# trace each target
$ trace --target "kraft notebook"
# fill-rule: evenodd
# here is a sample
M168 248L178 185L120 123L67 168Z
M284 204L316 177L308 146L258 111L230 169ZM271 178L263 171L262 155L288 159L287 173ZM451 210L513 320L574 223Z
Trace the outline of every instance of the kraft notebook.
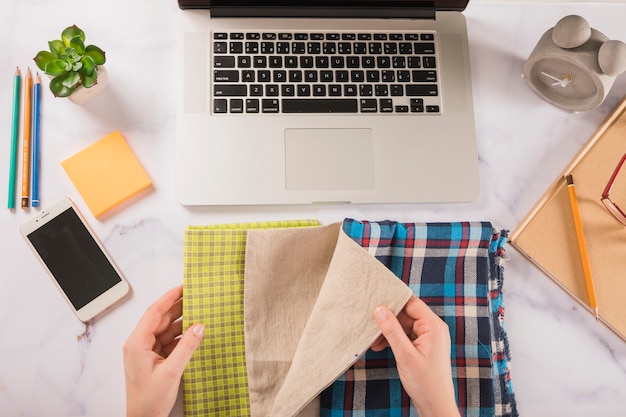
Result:
M626 228L615 219L601 202L601 195L622 156L626 153L626 97L599 127L582 149L545 193L509 237L513 245L563 289L591 312L571 209L564 175L572 174L576 185L576 190L598 303L600 321L626 341L626 316L623 309L623 303L626 298L626 280L623 275L626 270ZM616 188L611 193L619 201L626 201L626 186L626 172L621 172L622 178L616 177Z

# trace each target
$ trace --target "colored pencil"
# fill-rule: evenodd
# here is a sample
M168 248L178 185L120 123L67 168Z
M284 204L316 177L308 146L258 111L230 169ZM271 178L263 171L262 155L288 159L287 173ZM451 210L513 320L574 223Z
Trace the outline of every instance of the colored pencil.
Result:
M566 178L569 197L571 207L574 220L575 229L580 253L590 306L594 313L596 320L598 320L598 308L596 295L591 270L587 248L577 198L572 175L567 175Z
M38 207L40 203L39 199L40 187L40 112L41 90L41 80L38 72L35 77L33 88L32 131L32 139L31 182L31 203L32 207Z
M15 194L17 171L17 165L19 137L20 100L20 94L21 74L18 66L16 68L14 78L13 107L12 130L11 143L9 176L8 193L8 209L15 209Z
M32 77L29 68L26 74L23 97L23 138L22 161L22 183L21 206L24 210L29 207L30 193L30 186L31 132L31 126L32 82Z

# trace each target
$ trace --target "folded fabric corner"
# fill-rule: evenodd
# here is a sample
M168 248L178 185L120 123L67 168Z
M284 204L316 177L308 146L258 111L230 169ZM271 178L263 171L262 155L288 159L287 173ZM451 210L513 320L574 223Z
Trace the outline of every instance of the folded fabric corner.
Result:
M339 223L327 226L295 230L249 231L246 258L244 307L247 363L252 417L266 417L319 416L319 408L310 404L317 396L360 357L380 334L371 312L378 306L386 305L397 315L412 294L411 290L386 267L345 234Z

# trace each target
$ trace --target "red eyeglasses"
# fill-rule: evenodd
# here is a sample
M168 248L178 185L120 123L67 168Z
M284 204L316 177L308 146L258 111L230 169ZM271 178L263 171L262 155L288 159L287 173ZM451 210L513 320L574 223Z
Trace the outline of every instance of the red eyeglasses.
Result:
M626 226L626 214L610 197L610 193L613 186L616 178L624 164L626 160L626 153L621 159L610 178L608 183L605 188L602 194L601 200L604 205L617 221L619 221L622 225Z

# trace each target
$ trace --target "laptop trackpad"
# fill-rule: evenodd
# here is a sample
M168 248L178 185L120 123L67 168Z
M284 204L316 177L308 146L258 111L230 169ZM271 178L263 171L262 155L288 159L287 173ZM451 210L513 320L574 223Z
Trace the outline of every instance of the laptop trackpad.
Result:
M374 188L374 164L373 139L371 129L285 129L286 178L286 190L358 190Z

